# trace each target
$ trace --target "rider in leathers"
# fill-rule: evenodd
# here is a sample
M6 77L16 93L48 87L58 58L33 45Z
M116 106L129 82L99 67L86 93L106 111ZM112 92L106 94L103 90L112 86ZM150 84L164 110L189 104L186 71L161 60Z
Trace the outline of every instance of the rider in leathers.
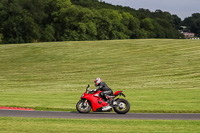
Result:
M113 94L113 91L109 88L105 82L102 82L101 78L97 78L93 81L95 82L95 86L97 86L97 88L93 91L100 91L98 90L102 91L100 94L101 97L109 102L110 105L111 103L111 98L108 96Z

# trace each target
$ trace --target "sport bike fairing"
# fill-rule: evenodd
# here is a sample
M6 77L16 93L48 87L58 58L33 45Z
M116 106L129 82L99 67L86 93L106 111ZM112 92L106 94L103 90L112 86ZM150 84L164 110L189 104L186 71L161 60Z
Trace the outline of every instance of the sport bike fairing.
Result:
M107 106L107 103L103 100L102 99L99 95L99 93L102 91L98 91L98 92L93 93L95 94L90 94L84 93L84 96L80 98L85 99L86 99L90 101L91 102L92 110L95 112L98 108L102 108L103 106Z

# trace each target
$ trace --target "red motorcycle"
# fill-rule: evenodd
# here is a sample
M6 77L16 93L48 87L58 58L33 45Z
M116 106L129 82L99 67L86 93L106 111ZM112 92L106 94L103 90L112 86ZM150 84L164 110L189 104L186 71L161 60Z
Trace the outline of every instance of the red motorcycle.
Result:
M81 100L76 104L76 108L79 113L89 113L92 108L93 112L108 112L112 111L112 107L116 113L121 114L126 114L130 109L130 105L128 101L124 99L119 99L121 98L114 99L118 96L122 96L125 97L125 95L121 92L123 91L116 91L113 95L109 95L109 96L111 99L111 104L108 104L106 100L99 96L99 93L102 91L90 91L89 88L90 86L88 85L85 92L84 93L81 97Z

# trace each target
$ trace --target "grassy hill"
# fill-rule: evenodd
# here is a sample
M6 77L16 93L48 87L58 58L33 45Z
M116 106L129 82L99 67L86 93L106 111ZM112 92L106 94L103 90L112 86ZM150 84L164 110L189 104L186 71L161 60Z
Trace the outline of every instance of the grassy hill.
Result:
M84 91L87 84L90 84L92 89L95 89L93 81L95 77L101 77L114 91L123 90L131 104L131 112L138 112L200 112L200 44L199 40L188 40L146 39L137 40L120 40L106 41L60 42L48 43L0 45L0 106L31 107L40 110L62 110L75 111L75 105Z

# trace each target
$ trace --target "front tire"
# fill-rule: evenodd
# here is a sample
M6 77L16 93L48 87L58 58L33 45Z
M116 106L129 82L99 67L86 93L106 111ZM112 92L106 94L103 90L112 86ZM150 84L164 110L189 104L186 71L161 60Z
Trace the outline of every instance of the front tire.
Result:
M130 105L128 101L124 99L118 99L117 102L117 107L114 107L114 111L119 114L126 114L130 109Z
M76 104L76 108L79 113L89 113L91 109L91 106L89 102L86 102L86 100L81 100Z

